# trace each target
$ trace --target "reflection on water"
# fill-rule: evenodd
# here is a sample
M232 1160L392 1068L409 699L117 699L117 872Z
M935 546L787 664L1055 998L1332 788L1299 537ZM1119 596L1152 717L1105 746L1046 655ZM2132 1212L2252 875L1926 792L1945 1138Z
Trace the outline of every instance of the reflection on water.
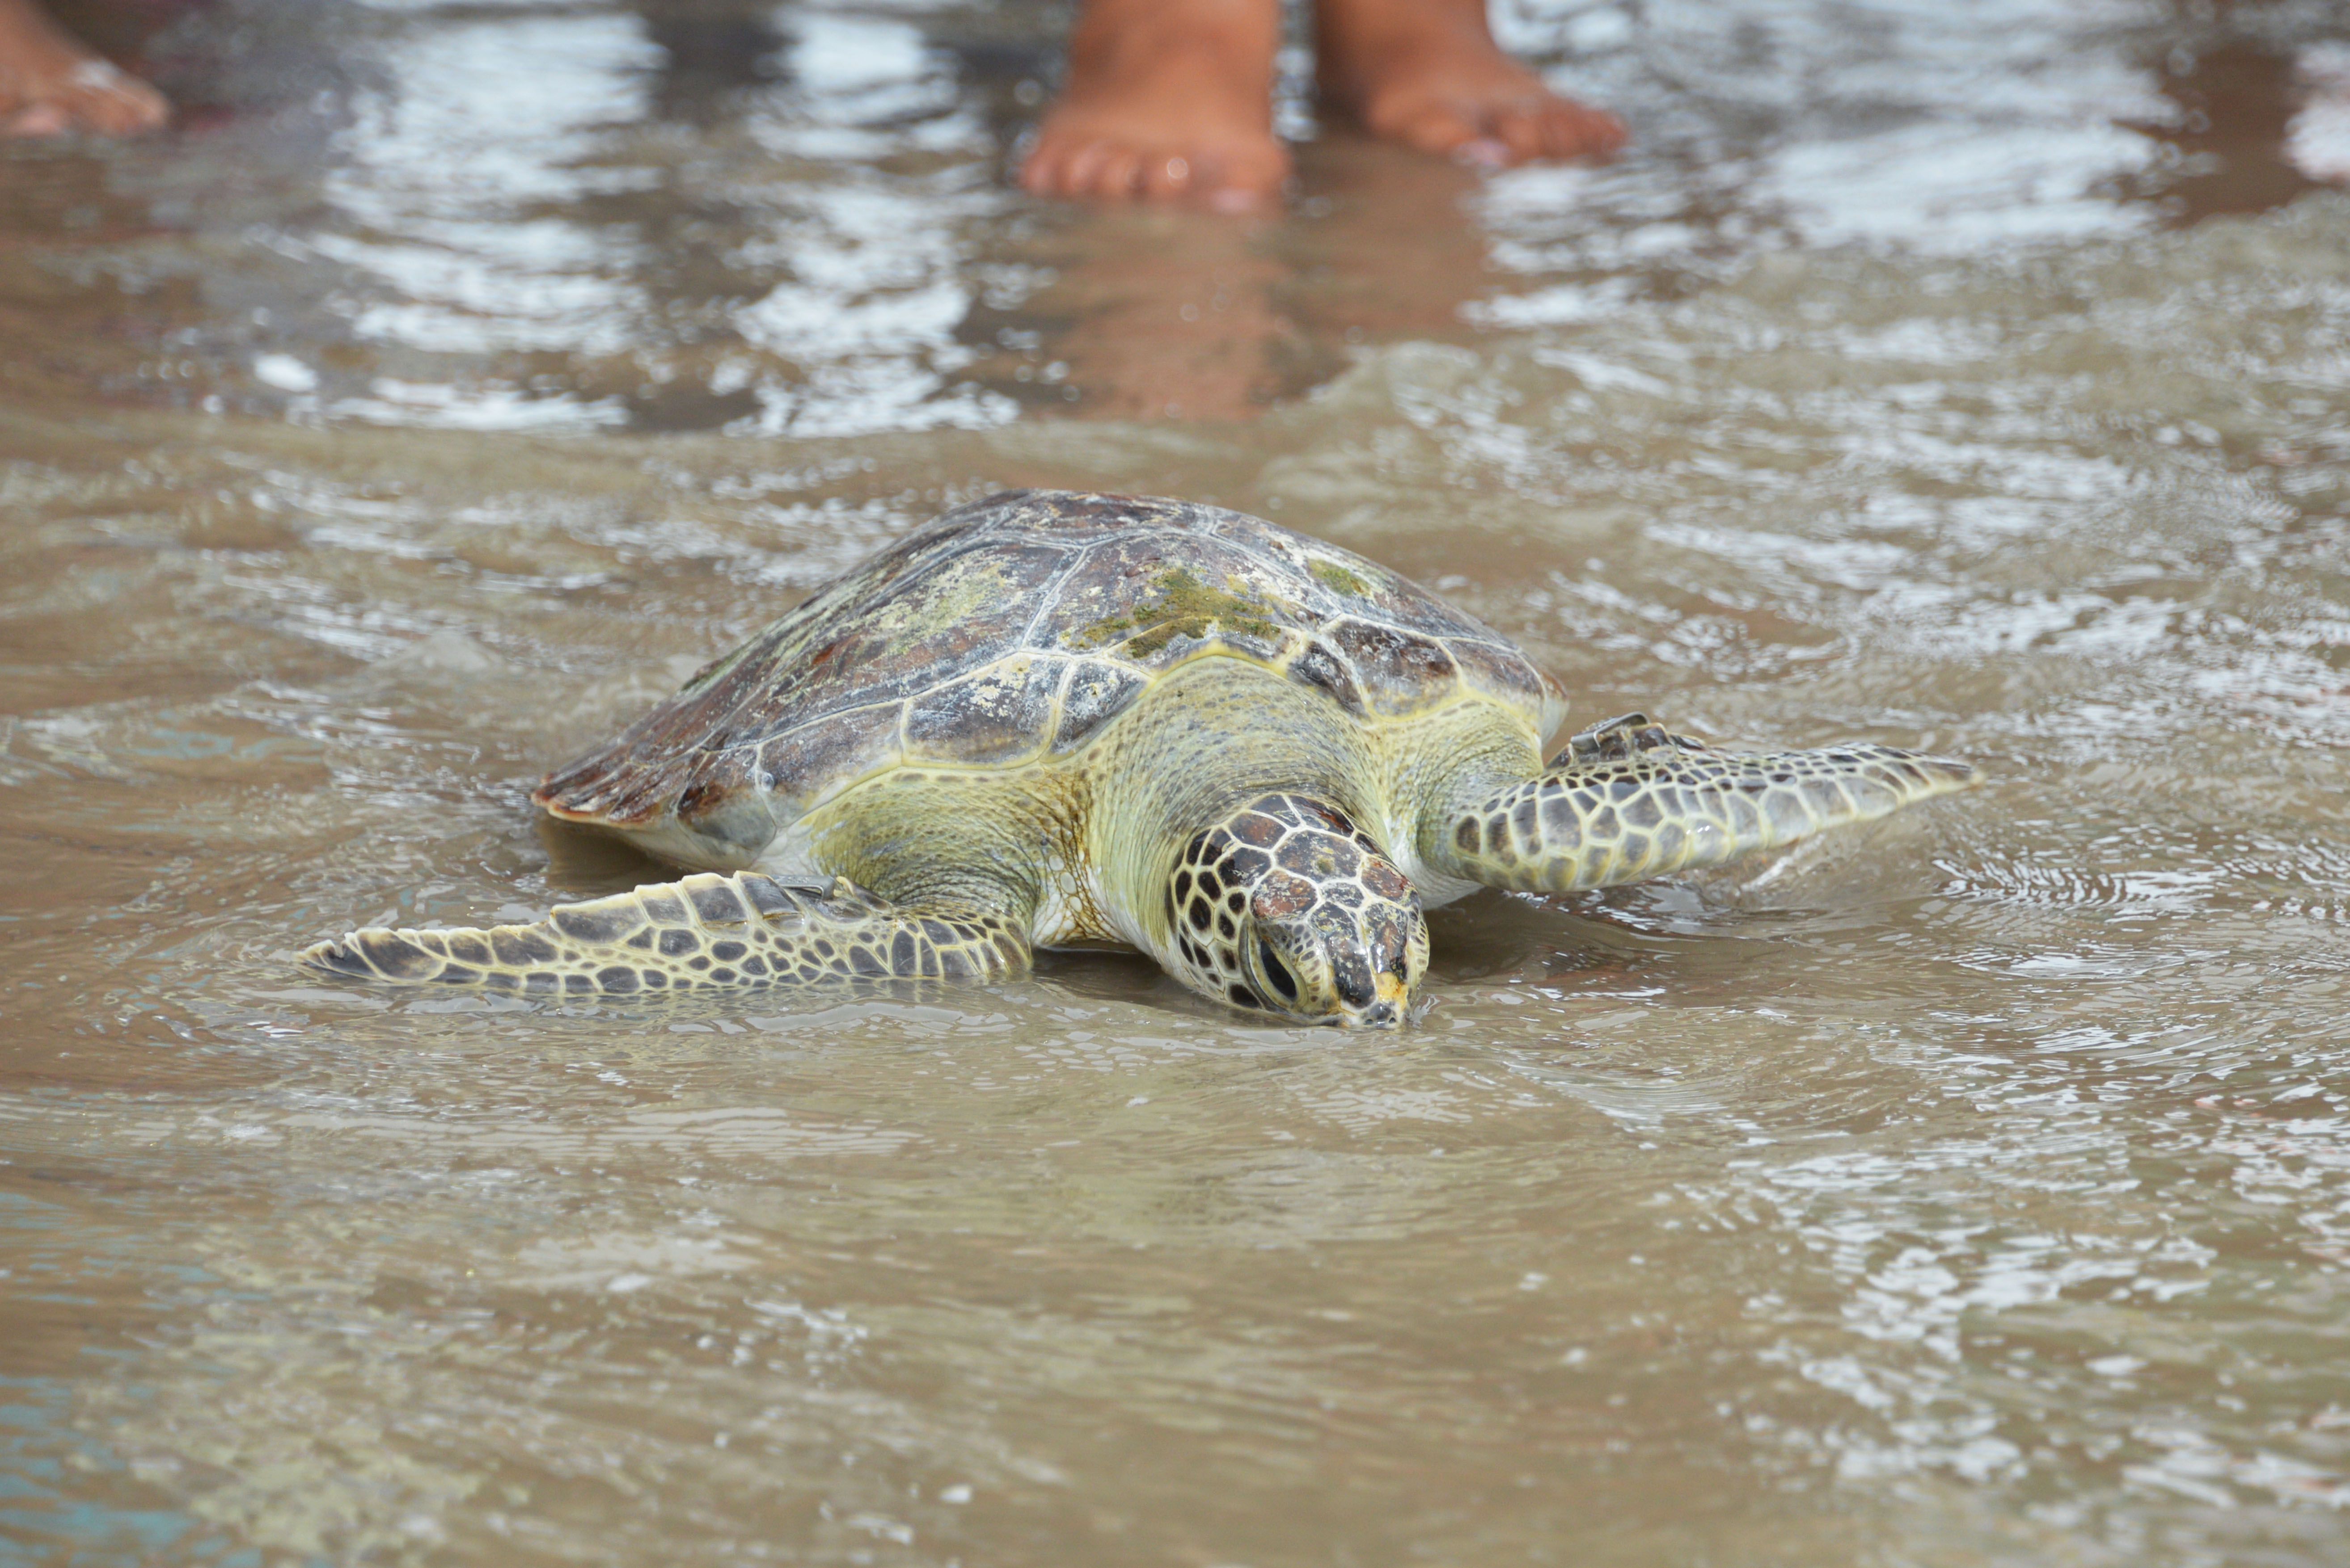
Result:
M1527 169L1485 182L1334 130L1305 147L1296 209L1282 222L1213 225L1176 214L1076 214L1014 199L1002 176L1054 70L1055 14L1027 5L863 8L726 4L319 7L234 0L182 19L155 45L198 130L111 155L14 154L9 202L62 254L18 295L140 320L143 357L87 346L56 369L141 400L442 429L711 431L795 437L1002 424L1027 410L1240 417L1326 380L1361 342L1459 338L1470 329L1581 323L1634 299L1704 286L1784 246L1859 242L1953 254L2141 233L2165 222L2273 208L2350 167L2350 46L2287 7L2061 7L2033 0L1950 9L1519 4L1500 8L1506 37L1639 122L1638 149L1615 167ZM1284 123L1314 132L1292 60Z
M227 4L181 14L149 46L194 128L163 143L0 153L0 1563L68 1562L2334 1564L2350 1550L2350 1116L2341 1023L2350 994L2350 30L2322 7L1669 4L1503 6L1504 34L1637 125L1622 163L1479 178L1326 130L1304 150L1295 210L1253 225L1029 204L1002 177L1053 67L1055 14L1029 6ZM1641 707L1731 742L1901 741L1976 757L1990 788L1749 867L1566 899L1480 897L1434 917L1436 1008L1420 1028L1374 1044L1257 1027L1196 1004L1139 960L1068 955L1003 991L566 1009L307 986L286 961L308 939L360 923L515 918L646 870L532 825L527 787L802 592L956 500L1011 483L1170 491L1256 510L1389 561L1527 644L1594 717Z

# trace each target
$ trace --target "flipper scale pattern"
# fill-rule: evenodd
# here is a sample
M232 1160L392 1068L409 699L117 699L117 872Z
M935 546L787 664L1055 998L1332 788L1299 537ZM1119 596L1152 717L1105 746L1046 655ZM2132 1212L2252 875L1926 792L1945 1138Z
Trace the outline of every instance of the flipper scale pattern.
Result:
M1027 969L1030 950L1024 935L1003 915L961 909L900 909L843 879L794 882L748 871L733 875L704 874L555 909L542 921L480 929L365 929L309 948L300 961L314 973L384 983L463 985L530 996L633 994L872 979L998 979Z
M1825 828L1873 819L1927 798L1972 787L1978 776L1968 763L1869 742L1773 753L1728 753L1653 724L1634 713L1580 733L1534 778L1502 791L1455 819L1448 845L1449 870L1486 885L1534 891L1565 892L1605 887L1724 862L1747 853L1780 846Z

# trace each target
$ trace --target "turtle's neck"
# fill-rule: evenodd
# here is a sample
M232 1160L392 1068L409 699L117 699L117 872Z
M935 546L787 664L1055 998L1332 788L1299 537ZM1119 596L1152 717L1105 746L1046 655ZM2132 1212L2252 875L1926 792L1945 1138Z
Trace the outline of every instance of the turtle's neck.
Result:
M1359 822L1369 823L1376 784L1359 730L1328 697L1242 659L1211 655L1166 675L1097 743L1091 769L1090 851L1108 915L1127 940L1157 955L1166 943L1166 891L1181 850L1192 836L1265 792L1283 791L1322 802Z

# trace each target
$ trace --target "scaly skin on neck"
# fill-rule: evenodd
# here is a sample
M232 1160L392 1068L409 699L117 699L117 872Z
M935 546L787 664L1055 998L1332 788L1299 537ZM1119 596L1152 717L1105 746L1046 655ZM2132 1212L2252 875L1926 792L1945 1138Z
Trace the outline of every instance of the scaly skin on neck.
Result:
M1231 1003L1336 1023L1391 1023L1399 1018L1426 961L1427 939L1417 892L1388 851L1393 832L1377 729L1366 731L1321 693L1243 659L1211 656L1170 675L1102 745L1088 769L1098 789L1089 818L1091 857L1107 924L1191 988Z
M1291 792L1324 802L1378 835L1378 776L1359 729L1326 697L1243 659L1211 656L1174 671L1106 736L1087 766L1097 790L1088 825L1091 854L1107 915L1119 937L1166 962L1175 940L1167 910L1167 887L1191 838L1268 792Z

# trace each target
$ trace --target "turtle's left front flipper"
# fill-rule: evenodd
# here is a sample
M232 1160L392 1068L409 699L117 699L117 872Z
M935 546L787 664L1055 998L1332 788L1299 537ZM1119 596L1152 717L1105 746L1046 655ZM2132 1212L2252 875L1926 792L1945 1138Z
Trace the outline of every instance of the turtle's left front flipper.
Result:
M735 875L701 874L582 903L561 906L533 924L439 930L368 929L311 947L300 956L305 967L322 974L381 982L459 984L535 995L638 993L706 988L807 984L858 979L994 979L1026 970L1031 953L1025 931L1003 914L961 909L910 909L889 904L845 880L792 883L750 871Z
M1438 869L1482 885L1523 890L1561 892L1605 887L1721 863L1752 851L1783 846L1823 828L1873 819L1918 801L1974 786L1976 771L1962 763L1868 742L1758 755L1727 753L1672 733L1636 713L1578 733L1536 778L1505 788L1453 816L1426 848Z

